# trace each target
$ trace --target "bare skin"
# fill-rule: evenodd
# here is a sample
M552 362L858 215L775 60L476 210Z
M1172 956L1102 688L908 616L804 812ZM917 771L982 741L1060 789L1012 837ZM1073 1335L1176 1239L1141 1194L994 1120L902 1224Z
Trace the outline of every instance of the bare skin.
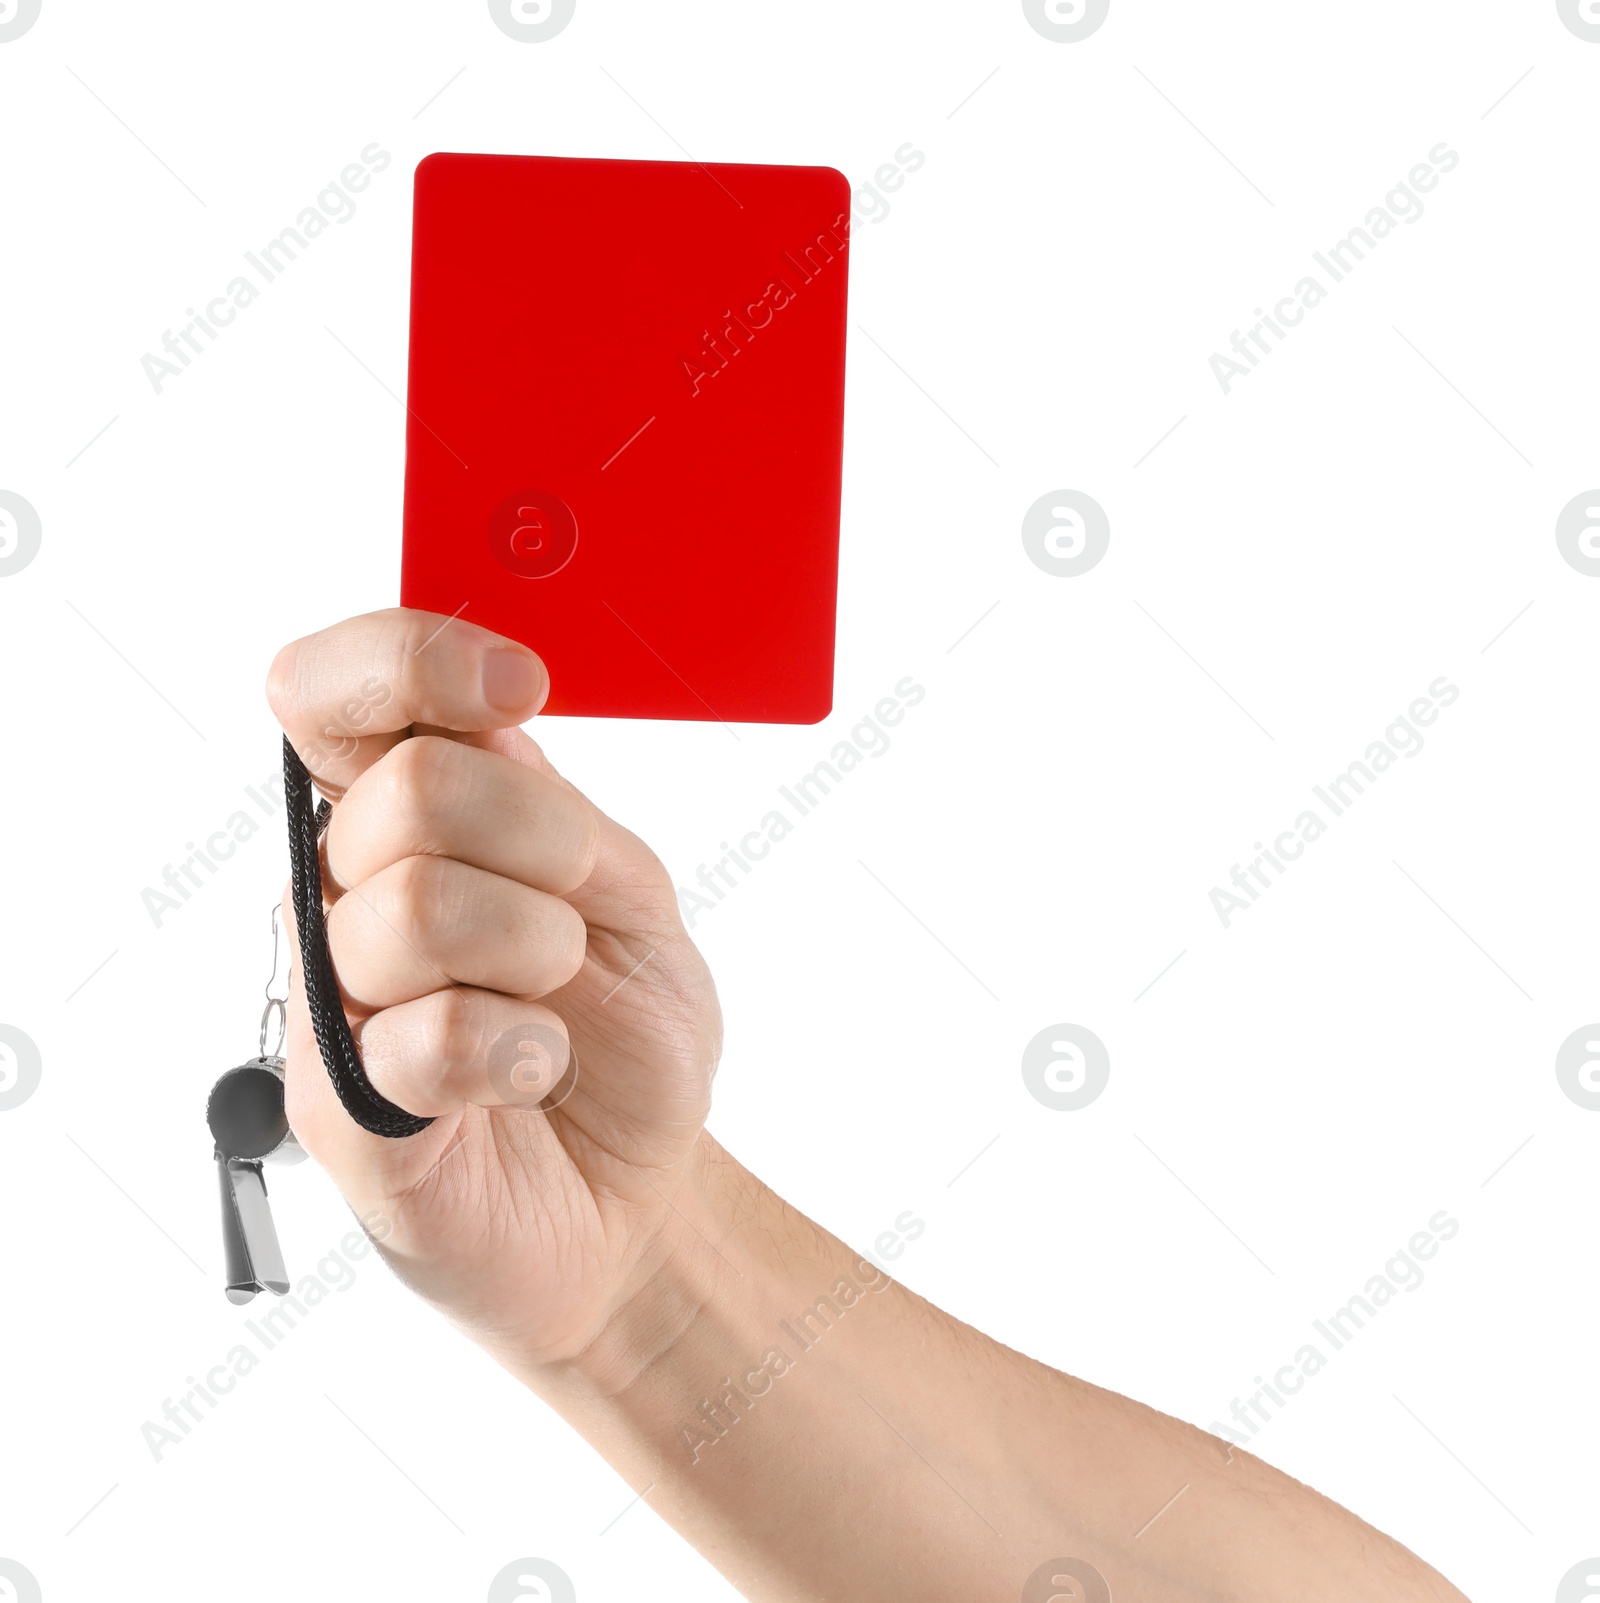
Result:
M1344 1603L1353 1595L1408 1603L1462 1603L1463 1595L1406 1549L1323 1497L1215 1437L1007 1349L900 1287L763 1186L703 1130L722 1037L712 976L681 924L673 883L649 847L582 797L520 727L543 706L549 679L535 654L467 624L395 609L352 620L284 648L268 680L272 708L335 809L324 847L330 946L370 1079L391 1102L436 1122L404 1141L371 1136L344 1115L321 1063L296 978L286 1056L290 1119L302 1143L329 1170L399 1276L582 1433L693 1544L755 1603L1020 1603L1285 1603Z

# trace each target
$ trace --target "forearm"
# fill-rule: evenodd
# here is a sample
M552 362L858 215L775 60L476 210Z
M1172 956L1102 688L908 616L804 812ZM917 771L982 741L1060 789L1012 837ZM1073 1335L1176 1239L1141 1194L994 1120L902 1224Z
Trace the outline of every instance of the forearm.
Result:
M783 1603L918 1598L958 1603L1016 1603L1034 1572L1054 1558L1086 1560L1105 1576L1118 1603L1274 1603L1375 1596L1403 1603L1459 1603L1461 1595L1404 1549L1317 1494L1207 1434L1013 1353L919 1299L782 1202L705 1137L704 1151L679 1195L657 1264L603 1334L577 1361L552 1368L501 1357L570 1421L751 1599ZM1038 1598L1075 1594L1046 1584Z

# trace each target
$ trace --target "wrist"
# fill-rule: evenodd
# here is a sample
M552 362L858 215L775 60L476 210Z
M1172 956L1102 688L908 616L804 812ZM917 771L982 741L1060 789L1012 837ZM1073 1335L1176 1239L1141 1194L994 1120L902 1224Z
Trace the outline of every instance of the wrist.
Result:
M919 1372L945 1373L965 1358L945 1319L785 1202L704 1136L657 1231L648 1268L579 1354L558 1364L514 1371L618 1469L660 1515L691 1537L747 1596L799 1597L790 1585L775 1593L771 1575L816 1580L808 1597L899 1597L902 1591L859 1586L859 1561L843 1538L819 1559L815 1533L840 1527L840 1508L856 1509L847 1523L899 1520L912 1535L897 1544L907 1554L941 1538L951 1511L902 1507L908 1451L992 1470L1011 1452L1000 1432L944 1403L930 1419L928 1389L915 1384ZM995 1556L982 1539L974 1573L989 1574ZM951 1596L978 1596L965 1573ZM902 1430L919 1418L914 1451Z
M665 1193L650 1232L639 1245L615 1299L579 1349L555 1359L521 1353L502 1355L502 1361L533 1389L553 1402L563 1397L612 1398L632 1388L645 1373L691 1341L714 1346L737 1335L752 1319L752 1310L771 1301L788 1257L824 1238L808 1220L790 1210L703 1130L679 1173L677 1191Z

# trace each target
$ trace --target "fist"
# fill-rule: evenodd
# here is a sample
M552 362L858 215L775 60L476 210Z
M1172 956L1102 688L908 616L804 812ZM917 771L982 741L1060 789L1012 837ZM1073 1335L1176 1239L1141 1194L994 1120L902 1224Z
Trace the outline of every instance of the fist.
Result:
M549 678L536 654L473 625L397 609L350 620L283 649L267 682L271 707L334 812L321 842L328 941L346 1012L371 1084L392 1103L434 1123L401 1141L368 1134L343 1112L307 1020L298 962L289 1007L286 1072L289 1119L302 1145L328 1169L359 1217L384 1220L381 1250L404 1279L503 1359L548 1364L576 1357L653 1273L676 1192L693 1168L722 1037L711 976L682 926L672 882L653 852L589 801L519 727L544 705Z

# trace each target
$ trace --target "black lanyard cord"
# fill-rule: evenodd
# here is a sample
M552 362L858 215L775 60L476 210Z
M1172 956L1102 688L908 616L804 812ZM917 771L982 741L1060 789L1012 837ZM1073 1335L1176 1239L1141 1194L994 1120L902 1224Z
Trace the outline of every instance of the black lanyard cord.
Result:
M347 1113L363 1128L376 1135L399 1139L418 1133L434 1121L407 1113L377 1092L365 1073L344 1011L339 985L329 952L325 923L319 841L332 809L326 801L316 801L310 774L286 736L283 743L293 899L301 955L303 984L308 1011L326 1070Z

